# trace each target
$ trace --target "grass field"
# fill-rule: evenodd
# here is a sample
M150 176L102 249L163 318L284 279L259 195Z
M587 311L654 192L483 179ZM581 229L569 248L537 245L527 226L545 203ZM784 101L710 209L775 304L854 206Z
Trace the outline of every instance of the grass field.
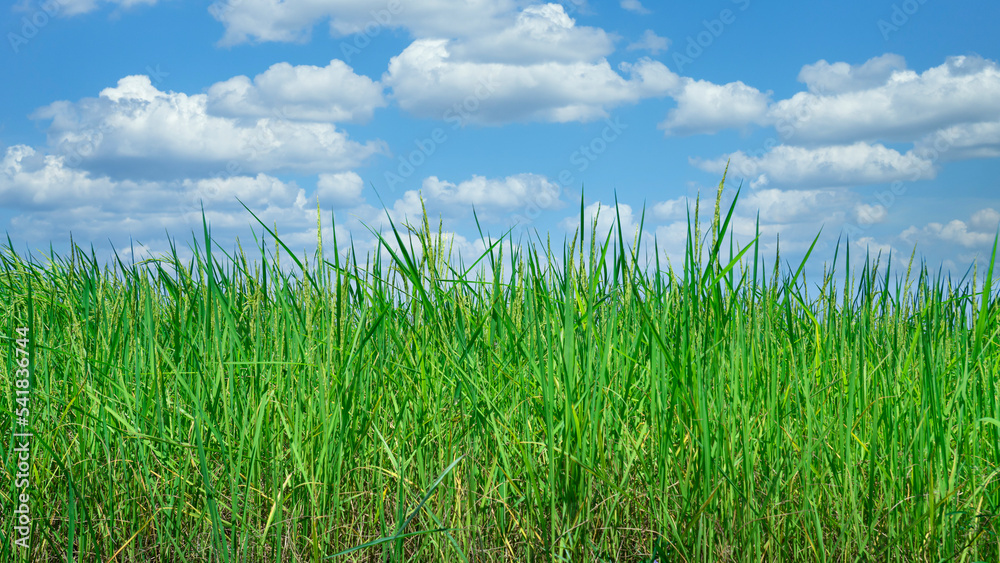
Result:
M330 247L300 265L288 249L226 253L205 233L189 263L176 258L103 266L81 247L44 265L5 249L0 270L4 343L2 541L2 561L324 561L441 561L997 561L1000 556L1000 304L993 288L992 261L957 282L918 262L900 272L872 259L852 272L844 243L825 278L805 280L800 264L763 263L757 240L740 249L728 244L729 217L717 202L712 225L692 225L685 264L638 266L650 248L636 248L634 233L593 234L552 246L502 240L477 263L458 268L425 219L412 240L401 224L371 256L343 255ZM15 328L30 327L31 548L12 547L15 467Z

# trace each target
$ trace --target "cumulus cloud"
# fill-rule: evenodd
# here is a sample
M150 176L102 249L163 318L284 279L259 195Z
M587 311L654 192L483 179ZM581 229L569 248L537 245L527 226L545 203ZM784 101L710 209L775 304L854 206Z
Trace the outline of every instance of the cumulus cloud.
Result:
M856 196L844 190L833 189L795 190L760 189L741 193L732 223L738 234L753 234L758 213L764 229L769 225L778 224L786 225L798 223L808 223L810 228L825 221L841 218L835 210L846 208ZM695 211L695 200L684 196L656 203L651 209L650 217L665 222L675 221L686 225L689 210L693 222ZM704 219L710 219L713 211L714 200L703 199L699 210ZM724 193L722 203L723 209L731 202L730 193Z
M762 264L772 260L780 245L782 256L802 256L821 229L827 236L821 237L815 250L817 257L832 247L831 232L834 240L839 226L849 219L849 213L859 199L859 195L844 188L782 189L773 188L750 190L744 188L741 192L722 244L726 258L731 236L735 249L750 243L759 232L758 249ZM691 215L691 229L695 218L695 197L682 196L654 204L646 219L659 224L646 228L654 232L663 263L670 262L676 270L683 262L689 230L688 207ZM706 261L707 257L716 186L699 188L703 197L699 208L700 234L705 245L701 259ZM732 203L735 192L728 184L721 201L723 217ZM809 276L820 273L810 269ZM745 263L751 256L744 256Z
M735 127L744 127L753 123L761 123L766 113L771 92L762 92L739 81L721 85L702 80L685 79L679 93L673 94L677 101L677 107L670 111L666 120L659 124L659 128L665 130L668 134L685 135L703 133L713 133L726 128Z
M65 157L41 154L31 147L23 145L15 145L7 149L0 166L0 192L6 207L41 209L51 209L65 205L106 200L123 206L132 199L128 197L147 192L147 184L140 182L114 182L107 178L92 178L87 172L65 167Z
M41 154L31 147L18 145L8 148L0 162L0 197L14 214L9 229L25 240L54 240L71 232L97 241L131 235L146 237L162 237L165 231L176 236L200 224L202 204L212 224L225 228L246 228L252 219L239 204L240 199L262 217L290 222L289 227L302 223L301 215L309 208L304 191L293 182L284 182L270 175L241 176L163 181L116 180L106 176L68 167L64 156Z
M911 151L903 154L879 144L871 145L859 142L849 145L839 145L811 148L782 145L776 147L761 156L750 156L740 151L712 160L691 159L692 164L706 171L721 174L730 160L730 172L750 177L766 174L770 184L796 188L874 184L905 180L933 179L936 173L933 163L916 155Z
M694 212L695 202L685 197L680 197L673 199L667 200L654 204L651 210L652 217L661 221L686 219L689 210L693 218Z
M874 237L870 236L865 236L852 241L852 244L867 257L871 257L873 261L877 256L882 260L886 259L890 253L896 256L896 267L900 267L904 265L900 260L900 251L890 243L881 242ZM855 269L863 263L860 261L861 253L856 253L855 260L859 260Z
M824 222L839 219L838 210L850 207L850 203L856 196L844 190L832 189L783 190L770 188L741 193L739 208L745 217L753 217L759 212L763 224L777 223L781 224L808 223L808 229L814 229Z
M560 4L544 4L523 8L512 25L496 32L467 37L456 41L449 47L449 55L452 60L471 61L482 63L496 62L500 63L527 64L538 62L562 62L591 61L609 54L613 51L612 38L602 29L590 27L577 27L574 21Z
M286 183L266 174L195 179L183 179L167 182L117 180L66 166L66 156L40 154L32 147L16 145L8 148L0 164L0 194L15 207L52 209L69 205L99 204L108 210L140 210L146 208L175 213L186 208L194 209L198 202L235 209L240 207L236 197L251 205L289 205L299 198L302 191L293 183Z
M319 175L317 183L317 193L321 205L328 204L334 207L347 207L363 203L362 192L365 183L358 174L352 171L333 174L325 173Z
M895 54L885 54L873 58L860 65L853 65L843 62L829 63L825 60L821 60L816 63L804 66L799 73L798 80L806 84L809 91L819 95L830 95L876 88L885 84L896 71L906 70L905 58Z
M73 16L91 12L104 5L108 5L127 9L142 5L155 5L158 0L57 0L37 5L28 0L24 0L14 7L19 11L28 11L34 9L42 11L54 17Z
M888 215L887 210L882 204L875 204L857 203L853 210L853 219L860 225L870 225L883 222Z
M122 78L116 87L103 89L97 99L86 98L77 102L60 101L41 108L32 117L51 120L47 139L56 152L77 158L85 168L115 176L157 179L211 175L227 171L228 175L276 171L323 172L350 168L387 149L381 141L359 144L329 123L296 122L282 119L262 118L247 121L210 115L207 110L207 95L163 92L153 86L148 77L139 75Z
M201 233L203 209L215 241L224 245L233 244L237 237L252 254L253 239L251 230L261 233L260 224L240 205L241 200L267 225L277 225L281 239L294 250L311 252L317 241L316 201L294 182L287 182L266 174L162 181L118 180L67 166L65 156L43 154L30 147L17 145L7 148L0 158L0 200L4 201L9 221L4 228L31 247L48 248L50 242L57 248L69 241L71 234L76 240L95 245L98 260L113 260L112 245L122 259L140 259L171 253L171 236L182 261L190 257L191 232ZM374 247L365 229L349 230L350 215L344 214L336 222L337 238L342 241L350 240L353 233L362 235L354 242L361 253ZM333 226L329 223L330 203L322 198L325 241L333 238ZM332 179L351 184L353 178L338 174ZM321 181L318 189L328 188Z
M424 0L420 2L405 2L399 0L329 0L318 2L312 0L221 0L212 4L208 10L226 29L220 42L224 45L265 41L296 42L308 40L312 29L317 22L328 20L331 33L336 36L343 36L371 29L380 32L386 28L404 28L417 37L442 37L475 36L493 32L511 23L516 5L515 0L470 0L459 2L448 0Z
M647 29L643 34L640 39L626 46L628 51L639 50L644 50L649 51L652 55L657 55L667 50L672 42L667 38L658 36L653 30Z
M450 267L464 269L469 267L473 261L483 255L489 247L495 240L488 238L470 239L454 231L443 230L439 233L436 224L432 226L431 242L442 254L435 257L442 260L447 258L447 262ZM382 253L383 259L388 260L390 256L386 249L397 251L402 246L418 260L424 256L424 250L422 242L415 232L397 223L397 233L402 241L401 246L395 235L386 236L383 228L383 242ZM486 279L490 278L490 263L488 259L476 265L473 272L480 273L486 273ZM511 272L509 256L504 255L504 271ZM374 245L366 244L361 246L366 250L373 249ZM410 227L418 227L411 223Z
M647 14L651 12L641 4L640 0L621 0L620 4L623 9L640 14Z
M976 229L982 231L996 231L1000 225L1000 212L991 208L985 208L974 213L971 217L971 225Z
M922 138L915 143L914 152L929 159L951 161L978 158L995 158L1000 157L1000 121L956 125L942 129Z
M352 68L342 61L334 59L325 67L306 65L293 66L285 62L275 64L252 80L245 76L238 76L213 85L208 89L207 112L213 115L228 117L277 117L290 120L342 122L346 121L363 122L371 118L375 109L386 105L382 86L367 77L355 74Z
M811 92L801 92L788 99L777 102L768 110L768 119L784 135L796 143L842 143L860 140L877 140L910 142L941 129L958 125L995 121L1000 109L1000 68L996 63L977 56L950 56L945 63L919 74L903 68L902 58L885 54L858 67L847 67L839 63L831 65L824 61L804 68L800 78L807 82Z
M630 205L622 203L615 205L602 203L598 201L586 206L584 210L584 218L587 222L585 226L585 234L589 236L591 228L596 223L596 231L598 238L602 239L612 232L617 233L619 221L621 227L621 231L627 242L632 242L639 228L638 217ZM562 220L560 224L566 231L573 232L580 228L580 214L574 214Z
M561 206L559 185L540 175L528 173L523 173L500 178L488 178L476 175L457 184L442 180L435 176L425 179L420 190L408 190L393 206L393 219L406 217L413 220L421 215L421 196L430 215L440 213L451 217L468 216L473 206L481 218L498 219L504 215L519 211L532 204L544 207Z
M136 260L157 256L170 255L172 242L181 260L186 261L192 254L190 250L193 237L201 244L202 217L200 212L180 215L174 212L117 212L100 205L85 204L78 207L62 207L47 213L28 213L11 217L8 229L20 239L48 250L48 242L53 241L58 253L60 244L69 243L70 233L77 242L84 241L94 244L99 261L113 260L110 245L127 262L130 255ZM267 225L278 225L280 238L301 257L316 247L316 208L303 198L301 206L280 207L274 206L263 209L254 209L254 213ZM235 250L237 237L252 260L255 252L253 230L259 238L263 230L254 218L244 210L205 209L205 215L214 241L229 250ZM329 215L324 211L323 239L331 240L333 231L329 224ZM337 223L337 235L340 240L350 240L350 233ZM261 241L273 252L273 241L269 236ZM294 266L282 258L282 267Z
M679 77L659 62L643 59L633 64L623 64L620 68L629 75L628 80L615 72L605 58L595 62L548 62L523 65L453 61L450 56L450 41L443 39L417 40L390 61L389 68L382 81L392 88L394 97L402 109L419 116L449 120L456 119L483 124L497 124L515 121L539 121L558 122L587 121L605 117L609 108L626 103L634 103L645 97L663 96L678 84Z
M324 69L278 65L252 80L241 76L218 84L210 90L210 109L222 116L262 116L279 107L291 118L337 120L364 120L382 100L375 88L385 85L400 108L417 116L465 123L492 124L539 121L552 122L587 121L606 117L610 108L644 99L677 93L682 80L661 63L647 59L611 66L606 57L613 52L616 37L597 27L579 26L560 3L533 4L519 9L513 2L480 0L445 10L444 5L434 1L398 10L359 3L366 9L335 1L319 6L301 1L244 0L224 10L216 3L217 17L226 23L228 40L298 40L317 18L330 18L334 31L371 33L361 20L387 9L387 16L378 18L376 28L399 26L409 29L416 39L392 60L379 85L370 83L342 63L333 62ZM733 119L744 125L749 111L758 111L751 89L739 83L718 87L719 105L728 101L727 114L699 113L695 98L712 87L705 83L691 86L685 108L672 113L669 124L679 131L707 131ZM660 53L669 46L669 41L649 30L628 49ZM345 101L315 83L327 78L326 84L335 83L334 74L351 82ZM470 21L462 16L472 4L481 8ZM367 99L375 100L369 107L362 102Z
M762 187L766 187L770 182L767 174L760 174L755 178L750 181L750 187L753 189L757 189Z
M1000 213L990 207L977 212L967 221L955 219L946 223L932 222L922 227L911 226L900 234L901 239L909 243L930 243L941 242L955 244L968 249L978 249L985 250L991 247L998 228L1000 228Z
M659 126L669 134L713 133L726 128L738 128L753 124L774 126L785 143L753 157L740 152L732 153L735 172L751 179L751 187L832 186L934 178L938 162L1000 157L1000 65L977 56L949 57L943 64L920 73L908 70L902 56L887 53L858 65L821 61L803 67L798 77L810 90L770 104L769 95L739 83L721 85L683 78L684 84L674 96L679 103ZM692 160L703 169L720 172L726 157L715 160ZM913 149L903 152L884 147L883 142L913 143Z
M266 207L274 206L281 207L302 204L305 192L293 182L284 182L272 176L260 173L255 176L238 176L196 179L183 179L179 184L184 196L192 200L196 199L201 202L216 209L240 209L240 200L249 206Z

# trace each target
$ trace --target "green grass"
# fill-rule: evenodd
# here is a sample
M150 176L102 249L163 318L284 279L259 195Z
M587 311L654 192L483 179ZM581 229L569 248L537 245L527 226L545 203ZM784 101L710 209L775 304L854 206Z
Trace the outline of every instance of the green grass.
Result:
M830 274L806 284L804 267L762 263L757 238L741 250L726 244L730 216L723 210L705 231L694 221L684 265L638 266L651 248L639 247L634 233L587 234L555 247L502 240L475 263L460 268L425 220L411 249L406 226L397 225L377 251L367 257L331 251L302 263L284 247L277 257L260 240L253 252L224 253L206 232L187 264L176 257L105 267L80 247L43 265L7 249L0 253L0 322L5 339L21 324L32 328L32 560L117 561L721 561L998 561L1000 486L1000 314L990 261L986 292L974 274L956 283L920 265L899 273L873 259L854 272L844 244ZM14 456L11 451L14 345L5 341L0 429L4 469L0 561L24 560L27 554L10 546Z

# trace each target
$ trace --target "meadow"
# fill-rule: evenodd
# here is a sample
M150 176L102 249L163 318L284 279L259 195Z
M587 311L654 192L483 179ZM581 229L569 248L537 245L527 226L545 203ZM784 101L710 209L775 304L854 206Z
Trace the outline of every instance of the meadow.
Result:
M2 389L1 561L240 562L301 561L999 561L1000 529L1000 314L991 260L957 281L915 258L907 269L892 269L886 257L859 258L842 242L821 279L805 279L806 262L763 261L760 236L739 248L728 237L732 215L717 200L712 224L700 225L693 209L684 264L643 263L642 257L660 255L630 232L584 229L561 243L502 238L482 256L459 263L431 223L396 225L367 257L326 239L310 260L286 247L265 227L251 251L224 251L206 228L187 262L176 254L140 262L100 264L95 254L79 247L43 263L7 248L0 253L0 320L4 341ZM12 546L15 501L15 341L20 325L31 328L31 548Z

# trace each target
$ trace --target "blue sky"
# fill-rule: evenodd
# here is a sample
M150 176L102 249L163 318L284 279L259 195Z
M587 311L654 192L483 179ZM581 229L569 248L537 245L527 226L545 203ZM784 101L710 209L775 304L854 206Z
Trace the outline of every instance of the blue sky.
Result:
M310 249L316 239L316 203L323 209L325 238L333 234L329 216L335 216L338 237L353 237L359 251L371 248L370 226L416 218L420 198L465 256L483 247L471 214L473 207L493 237L512 227L560 239L577 225L582 188L588 216L600 213L599 228L610 228L616 193L623 227L634 231L645 208L645 236L675 261L683 252L687 204L700 193L711 202L728 159L727 197L744 185L733 226L738 241L750 240L758 211L766 249L779 237L783 256L800 256L822 226L817 256L829 260L839 236L848 235L854 250L891 251L904 266L914 246L928 262L961 274L974 258L987 256L1000 221L1000 46L995 34L1000 3L935 0L773 3L750 0L653 4L650 0L537 2L510 0L360 0L231 0L213 3L172 0L30 0L0 13L0 65L0 223L18 248L66 250L70 239L100 249L136 247L139 257L169 250L167 232L184 247L200 224L201 202L220 242L249 241L255 222L236 200L241 198L295 249Z

